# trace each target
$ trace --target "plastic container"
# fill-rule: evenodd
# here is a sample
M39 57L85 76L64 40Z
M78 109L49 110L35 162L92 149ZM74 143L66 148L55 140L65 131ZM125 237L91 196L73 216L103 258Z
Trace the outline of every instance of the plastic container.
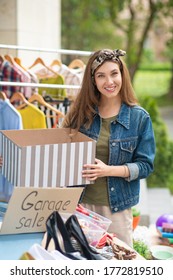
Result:
M111 220L101 215L97 214L97 213L85 208L82 206L81 210L84 209L86 213L87 213L89 214L85 214L83 213L78 211L77 209L80 209L80 207L76 209L76 212L74 213L79 213L89 221L90 221L96 225L100 227L104 230L104 232L108 231L108 229L110 225L112 222Z
M93 246L96 246L98 242L105 232L106 231L102 228L98 226L94 223L93 224L92 219L89 219L86 215L82 214L77 211L76 210L75 214L77 217L80 225L86 237L89 244Z
M156 260L173 260L173 248L170 246L158 245L154 245L150 248L153 258Z

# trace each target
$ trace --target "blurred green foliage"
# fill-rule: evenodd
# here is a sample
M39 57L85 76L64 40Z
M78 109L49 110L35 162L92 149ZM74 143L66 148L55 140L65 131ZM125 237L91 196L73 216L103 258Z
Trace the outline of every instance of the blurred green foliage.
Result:
M144 241L140 240L134 240L133 242L133 246L134 250L135 250L142 256L147 260L152 260L152 254L149 248L149 247Z
M147 183L148 187L154 187L169 188L172 194L173 194L173 159L173 141L169 139L168 134L168 132L166 126L159 113L159 111L158 106L156 101L153 97L149 96L144 96L140 98L140 103L149 113L151 117L153 125L154 133L155 133L156 149L156 153L154 165L154 171L147 179Z
M170 71L166 71L160 70L156 71L150 70L138 70L135 76L133 83L134 88L137 96L139 97L146 96L152 96L153 98L160 97L168 92L169 85L171 77L171 75Z

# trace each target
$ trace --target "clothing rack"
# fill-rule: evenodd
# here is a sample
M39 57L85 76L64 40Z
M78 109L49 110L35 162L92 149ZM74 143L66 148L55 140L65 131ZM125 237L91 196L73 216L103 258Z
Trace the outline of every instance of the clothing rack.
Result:
M36 88L34 87L43 88L56 88L65 89L63 88L68 89L78 89L81 87L78 85L65 85L55 84L57 85L53 84L46 84L34 83L30 83L16 82L0 81L0 87L1 85L4 86L15 86L28 87L32 87Z
M4 82L0 81L0 86L23 86L28 87L28 86L32 87L49 88L60 88L79 89L80 87L81 86L69 85L62 85L46 84L30 83L12 82ZM62 103L65 109L65 115L67 112L68 107L71 103L71 101L70 99L66 97L62 100L52 99L48 98L50 96L47 96L47 100L50 103L58 104Z
M0 44L0 48L3 49L10 49L19 50L36 51L42 52L57 53L61 54L74 55L87 56L91 55L92 52L88 51L73 50L63 49L53 49L39 48L35 48L27 47L23 46L11 45Z
M73 50L63 49L54 49L38 48L34 48L23 46L12 45L0 44L0 49L13 49L18 50L37 51L42 52L57 53L70 55L74 54L73 55L87 56L91 55L92 52L88 51ZM81 87L77 85L64 85L46 84L30 83L26 83L10 82L0 81L0 85L5 86L16 86L29 87L27 86L33 87L44 88L42 87L50 88L69 89L78 89Z
M55 53L71 55L88 56L90 56L92 52L90 51L71 50L65 49L59 49L39 48L34 48L23 46L14 45L0 44L0 49L4 49L21 50L27 51L42 52ZM39 88L44 88L71 89L78 89L81 87L78 85L71 85L49 84L33 83L15 82L1 81L0 79L0 86L15 86ZM65 100L53 100L51 101L58 104L62 102L63 102L63 106L65 107L65 114L67 111L67 109L71 102L68 98L63 99Z

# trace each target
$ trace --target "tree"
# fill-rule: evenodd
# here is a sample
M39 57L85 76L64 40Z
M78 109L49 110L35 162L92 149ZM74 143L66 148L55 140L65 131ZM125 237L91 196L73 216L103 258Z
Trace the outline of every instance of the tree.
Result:
M73 49L92 50L103 47L118 48L124 48L127 52L126 60L132 80L140 66L145 44L147 40L149 32L152 28L154 29L153 25L155 21L159 22L160 17L170 17L172 4L173 0L94 0L96 1L88 0L79 1L77 0L62 0L62 43L63 47Z
M127 62L131 77L133 81L134 76L140 65L145 44L148 37L149 32L153 26L154 21L159 19L161 17L170 15L170 8L172 4L172 0L156 0L158 1L152 0L141 0L137 1L133 0L127 0L121 1L122 5L117 9L116 3L120 1L112 0L108 0L109 4L109 10L110 18L112 22L116 28L118 27L121 31L125 40L125 48L127 51Z
M115 45L115 28L110 21L107 6L107 1L103 0L94 0L96 1L88 0L81 1L75 0L63 0L61 5L62 9L61 15L62 29L62 48L81 50L93 51L100 48L107 47L111 47ZM74 59L74 56L69 56L64 58L66 61Z
M173 47L173 28L172 26L172 31L171 33L172 35L170 39L168 40L167 45L167 54L170 59L171 67L171 76L169 88L168 93L168 99L173 100L173 51L172 53Z

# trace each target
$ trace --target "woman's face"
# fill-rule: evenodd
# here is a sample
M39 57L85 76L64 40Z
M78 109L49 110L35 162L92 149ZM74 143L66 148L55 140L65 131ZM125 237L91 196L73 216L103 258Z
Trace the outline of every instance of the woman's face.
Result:
M104 96L108 98L112 98L117 96L119 94L122 84L122 78L119 66L117 63L110 61L106 61L97 69L96 70L94 76L96 85L99 92Z

